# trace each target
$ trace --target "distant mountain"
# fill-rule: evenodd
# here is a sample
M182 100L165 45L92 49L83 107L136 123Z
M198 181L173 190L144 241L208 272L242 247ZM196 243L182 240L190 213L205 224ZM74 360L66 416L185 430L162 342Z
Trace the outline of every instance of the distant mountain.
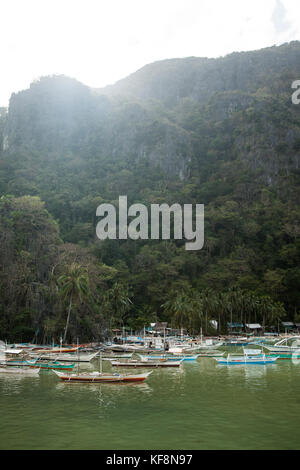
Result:
M278 47L275 46L257 51L233 53L221 58L213 59L192 57L187 58L163 60L145 66L128 77L119 81L115 84L98 90L100 94L104 93L109 96L115 96L120 95L142 100L157 99L170 106L174 106L184 98L189 98L198 103L207 103L214 94L220 92L232 92L237 91L251 93L255 93L262 88L271 95L275 91L273 83L279 79L282 83L281 92L286 92L285 85L300 75L300 44L298 40Z
M262 126L256 134L263 134L263 153L268 154L276 148L286 146L293 167L299 161L291 150L300 137L297 124L297 108L291 105L291 84L300 74L300 42L294 42L278 47L273 47L259 51L232 54L221 59L208 59L194 58L165 60L148 65L137 72L109 87L95 91L72 79L62 76L45 77L31 85L30 89L12 95L3 140L5 149L30 148L49 151L96 152L107 156L116 155L129 157L133 162L144 157L162 167L166 172L182 176L189 174L189 165L193 158L195 145L203 147L202 136L203 127L213 129L216 122L226 122L231 140L233 129L237 134L237 127L241 127L239 138L232 141L233 148L238 146L238 151L249 154L255 165L262 166L271 174L265 175L271 180L281 164L277 160L271 164L260 155L259 135L254 136L255 144L251 156L251 145L243 135L245 128L251 133L256 115ZM285 113L285 119L280 121L280 113Z

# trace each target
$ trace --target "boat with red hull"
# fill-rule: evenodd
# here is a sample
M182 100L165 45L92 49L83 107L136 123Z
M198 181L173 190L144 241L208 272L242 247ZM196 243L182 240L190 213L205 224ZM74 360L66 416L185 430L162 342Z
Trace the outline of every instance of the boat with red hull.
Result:
M74 383L122 383L137 382L141 382L145 381L148 376L152 373L152 371L147 373L141 374L129 375L104 373L100 372L87 373L73 374L66 374L55 370L53 371L63 382Z

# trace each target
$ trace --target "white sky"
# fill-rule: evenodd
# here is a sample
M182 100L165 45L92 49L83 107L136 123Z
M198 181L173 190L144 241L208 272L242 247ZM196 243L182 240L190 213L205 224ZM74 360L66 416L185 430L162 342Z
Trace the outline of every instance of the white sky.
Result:
M64 74L75 78L91 87L101 87L115 82L151 62L167 58L193 56L218 57L234 51L251 50L300 39L300 0L0 0L0 105L7 106L11 93L27 88L32 80L44 75L55 74Z

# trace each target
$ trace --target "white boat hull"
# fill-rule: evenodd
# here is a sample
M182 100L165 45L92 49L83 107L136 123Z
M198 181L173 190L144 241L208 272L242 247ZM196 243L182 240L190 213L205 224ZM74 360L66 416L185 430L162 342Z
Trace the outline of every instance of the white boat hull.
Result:
M65 353L61 354L31 354L30 356L34 358L36 358L54 361L65 362L77 363L80 362L90 362L99 355L99 354L98 350L96 353L90 354L69 354Z

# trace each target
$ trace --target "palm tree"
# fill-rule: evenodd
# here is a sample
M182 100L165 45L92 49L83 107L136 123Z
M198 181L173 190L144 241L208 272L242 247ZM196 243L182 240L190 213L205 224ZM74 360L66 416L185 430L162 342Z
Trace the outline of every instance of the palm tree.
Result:
M224 293L224 298L223 300L225 309L227 314L229 314L230 318L230 333L232 333L233 316L236 309L237 301L237 295L236 290L234 287L230 287L226 293Z
M60 276L58 280L58 284L60 285L60 290L62 298L66 301L68 298L68 312L65 329L64 331L63 342L65 342L69 325L72 306L78 300L82 301L82 298L87 296L89 292L89 280L87 270L86 268L76 263L72 263L68 270L68 272Z
M118 282L116 282L110 290L108 290L104 296L104 301L103 305L108 309L111 313L112 311L111 320L119 320L120 324L124 324L125 314L131 309L132 302L130 298L130 293L128 287Z
M205 309L205 322L206 326L205 330L207 335L208 329L208 316L211 320L217 316L219 319L218 326L220 331L220 304L219 300L218 295L214 290L209 288L204 291L202 295L203 305L203 312Z
M187 292L183 290L178 293L172 292L168 300L161 306L165 312L174 316L175 321L177 326L181 328L189 322L190 324L193 307L192 309L192 301Z
M203 301L201 295L196 291L192 290L191 292L190 303L190 321L192 326L193 324L193 330L195 330L199 331L199 328L202 328L203 308Z
M205 331L207 335L208 321L208 312L212 313L212 296L213 294L211 290L210 289L206 289L202 294L202 302L203 310L205 310Z

